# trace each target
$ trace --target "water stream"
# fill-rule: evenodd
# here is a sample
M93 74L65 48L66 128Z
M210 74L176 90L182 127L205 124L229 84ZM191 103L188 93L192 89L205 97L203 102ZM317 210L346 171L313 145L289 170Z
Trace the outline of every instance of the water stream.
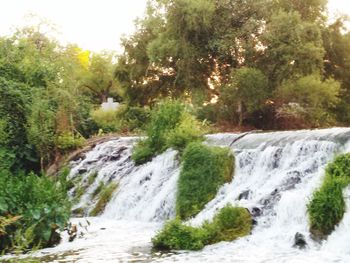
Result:
M63 242L55 248L44 249L35 254L45 262L167 262L171 261L184 262L342 262L350 262L350 188L344 191L347 205L347 211L342 222L323 244L315 243L309 236L306 206L312 194L321 185L325 166L336 154L350 151L350 128L334 128L333 129L278 132L269 133L229 134L214 134L207 137L206 143L210 144L231 147L236 157L234 180L220 188L215 198L194 218L190 220L189 224L197 225L207 219L211 219L218 209L229 203L248 208L254 216L257 223L251 235L232 242L223 242L209 246L198 252L188 252L184 251L163 254L151 251L151 238L162 225L164 221L175 217L176 186L180 169L177 151L169 150L144 165L136 167L130 159L132 147L138 138L121 138L100 144L82 158L73 162L70 177L76 181L76 187L69 192L73 197L79 186L87 188L74 208L87 216L96 202L91 196L100 183L118 182L118 187L102 215L94 218L76 218L71 221L78 225L82 234L73 242L67 242L68 236L64 237ZM296 232L302 233L309 245L303 251L293 247L294 236ZM97 175L91 186L87 184L89 176L96 171Z

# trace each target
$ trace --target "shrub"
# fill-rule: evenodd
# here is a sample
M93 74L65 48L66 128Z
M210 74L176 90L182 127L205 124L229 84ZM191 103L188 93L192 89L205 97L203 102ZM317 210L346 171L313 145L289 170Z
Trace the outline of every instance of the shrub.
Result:
M194 227L185 225L178 219L167 222L161 231L152 239L153 247L160 250L168 250L172 249L179 250L200 250L206 245L222 241L231 241L235 239L249 234L252 227L252 219L250 214L245 208L237 207L232 207L230 204L221 209L211 222L206 221L201 227Z
M112 198L113 192L117 189L118 185L117 183L110 183L110 184L101 190L98 201L93 209L90 214L92 216L96 216L102 212L107 204L110 200Z
M324 239L333 231L335 227L342 219L345 212L345 203L342 190L345 187L350 184L350 154L343 154L339 156L331 163L327 166L325 178L321 188L314 193L310 202L308 205L308 209L310 225L310 232L317 238Z
M186 148L182 157L182 166L178 183L178 187L176 207L177 214L181 219L185 219L195 215L211 200L214 198L220 186L226 182L231 182L233 175L234 161L234 157L229 148L213 147L204 145L200 143L191 143Z
M334 180L340 181L338 182L341 183L343 187L346 187L350 182L350 154L344 154L337 156L334 161L327 166L326 171L326 175Z
M58 241L57 229L63 229L70 216L70 204L64 187L59 183L46 176L38 176L34 174L25 175L19 174L14 175L5 171L0 171L0 217L6 217L21 216L11 226L6 228L6 234L0 237L0 250L11 249L11 246L16 243L14 239L16 235L19 236L18 231L22 233L27 233L22 238L29 247L39 245L44 247L52 245Z
M117 116L117 110L104 110L100 108L96 110L94 110L91 114L92 118L96 123L100 129L101 129L105 132L115 132L118 130L119 126L119 122Z
M64 152L67 151L74 150L84 145L85 140L82 136L78 135L75 135L71 132L65 132L57 136L56 144L59 149Z
M252 219L250 214L248 210L244 208L240 207L234 207L228 204L220 210L218 214L217 213L211 223L205 222L202 227L206 229L207 235L207 239L205 243L210 244L216 243L222 241L231 241L237 238L242 237L249 234L252 228Z
M179 124L172 130L171 130L167 136L167 143L166 143L168 147L172 147L177 150L183 150L190 142L201 141L203 140L204 131L202 127L201 128L201 123L197 120L193 116L186 112L182 116Z
M332 79L323 80L318 74L314 74L298 78L300 79L285 81L282 85L278 87L275 93L276 98L277 98L285 104L292 103L302 110L297 110L298 115L297 116L300 122L304 122L308 123L308 127L321 127L334 125L335 121L332 112L339 101L340 83ZM279 110L279 112L284 111L289 107L283 106L285 109Z
M118 108L117 113L117 117L119 121L119 129L122 131L129 131L142 130L146 128L146 124L149 122L150 114L149 109L147 108L137 107L133 107L125 105L123 105Z
M189 112L184 105L176 101L166 101L158 105L158 106L151 114L150 122L146 130L148 138L139 142L135 147L132 157L136 164L142 164L152 159L152 157L164 151L168 148L172 147L180 151L184 149L189 142L196 140L202 140L204 132L202 126Z
M204 246L203 241L203 237L205 234L200 228L196 228L182 224L179 219L175 219L166 223L163 229L152 239L153 247L160 250L168 250L172 249L179 250L183 249L186 250L201 250Z
M154 151L151 146L149 140L145 139L147 140L142 140L138 142L135 146L133 150L132 157L136 165L139 165L147 162L151 160L154 155Z

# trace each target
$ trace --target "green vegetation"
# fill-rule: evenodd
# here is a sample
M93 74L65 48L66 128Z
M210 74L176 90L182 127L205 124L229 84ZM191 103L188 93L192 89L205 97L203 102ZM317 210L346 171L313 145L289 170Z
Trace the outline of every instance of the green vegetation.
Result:
M100 129L101 129L105 132L114 132L118 130L118 126L117 111L115 110L107 110L97 109L91 113L92 118L96 123Z
M88 185L91 185L95 180L98 175L98 172L97 171L93 171L88 177Z
M108 185L102 188L99 194L98 200L95 206L91 212L90 213L91 216L95 216L99 215L103 211L107 204L111 199L114 191L117 189L118 185L118 183L109 183Z
M160 250L168 250L172 249L177 250L198 250L202 249L205 245L203 241L206 234L201 228L197 228L185 225L179 219L175 219L166 223L162 230L152 239L153 247Z
M230 182L233 176L234 162L234 157L229 148L213 147L194 142L188 145L182 157L182 166L178 183L178 188L176 206L177 215L182 219L188 218L197 214L205 205L207 203L214 198L220 186L226 182Z
M98 195L99 195L102 190L104 189L105 185L103 181L100 181L99 184L92 194L92 198L94 198Z
M71 151L82 146L85 140L102 132L141 133L148 137L136 145L132 157L136 164L142 164L171 147L185 155L177 207L178 212L183 219L194 215L213 197L221 184L230 180L232 174L229 157L218 160L225 155L224 150L187 145L203 140L203 123L210 121L215 129L285 129L323 127L334 125L348 126L350 122L350 33L345 27L345 17L334 18L329 25L326 9L328 1L272 0L223 1L205 0L149 0L144 17L137 20L137 29L133 35L122 39L123 55L105 51L97 53L82 49L75 45L63 45L43 31L54 27L41 21L36 25L19 29L10 36L0 36L0 168L2 189L7 201L0 200L1 220L19 219L4 228L7 234L1 236L1 249L7 247L13 236L34 236L27 246L39 243L43 246L53 243L47 226L61 226L66 219L66 197L62 193L73 186L74 181L62 180L59 185L42 175L52 164L56 164ZM341 220L344 207L339 192L348 184L345 176L335 177L336 171L327 171L326 180L309 207L311 228L326 234ZM121 106L114 112L102 111L99 104L112 96ZM211 156L210 170L200 165L209 160L203 152ZM86 185L76 188L77 198L84 193ZM197 148L198 162L187 153ZM194 184L191 178L204 188L188 187ZM333 205L321 206L329 198ZM26 200L20 191L30 193ZM38 193L43 185L45 197ZM333 216L323 216L327 209ZM33 189L27 189L25 184L32 185ZM10 204L12 210L5 211Z
M206 222L200 227L194 227L185 225L178 219L167 222L162 230L152 239L153 247L160 250L168 250L172 249L177 250L200 250L206 245L216 243L222 241L231 241L235 239L249 234L252 228L252 219L250 213L245 208L233 207L231 205L227 205L219 211L217 215L216 214L211 222Z
M76 149L82 147L85 141L85 140L82 136L78 135L74 135L76 134L69 132L65 132L59 135L58 135L56 143L58 149L59 149L63 152L71 151Z
M350 184L350 154L343 154L339 156L331 163L327 166L325 178L321 188L314 193L312 199L308 205L308 209L310 224L310 230L316 238L325 238L333 231L335 227L342 219L345 212L345 203L342 191L344 188Z
M175 98L190 101L200 113L200 118L211 120L221 127L226 126L232 128L239 126L244 126L267 129L282 129L308 127L326 127L337 123L348 124L350 119L349 109L350 101L350 66L347 62L350 57L350 33L345 28L346 18L339 16L332 25L327 22L327 1L322 0L310 1L283 0L279 1L257 0L220 2L211 0L167 0L163 1L149 0L145 16L137 22L138 29L134 34L123 41L124 53L117 62L115 76L122 88L126 100L132 105L152 105L164 98ZM329 102L322 100L326 91L330 97ZM294 96L290 95L291 90L300 95ZM307 98L301 100L306 92ZM213 100L220 103L211 104ZM318 84L321 89L315 89Z
M0 250L24 250L36 246L44 247L53 245L59 241L59 236L56 232L57 228L63 230L70 216L70 205L66 193L66 186L62 184L63 180L54 181L50 178L43 176L40 177L34 174L30 174L26 175L22 173L14 175L6 171L0 171L0 186L1 190L0 195Z
M157 154L161 153L172 146L173 148L181 151L185 148L187 144L193 141L202 141L204 132L203 127L189 112L185 105L177 101L165 101L159 105L155 110L151 112L150 122L147 128L147 132L148 138L141 141L135 146L132 157L136 164L141 164L148 161Z

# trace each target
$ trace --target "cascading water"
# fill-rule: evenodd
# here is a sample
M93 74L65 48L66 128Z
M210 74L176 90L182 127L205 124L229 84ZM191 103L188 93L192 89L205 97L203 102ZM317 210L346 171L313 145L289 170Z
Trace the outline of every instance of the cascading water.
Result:
M308 224L306 208L309 198L322 181L325 165L338 153L350 151L350 128L333 128L335 129L279 132L269 133L225 134L208 135L207 140L208 144L232 147L236 157L234 181L222 186L213 200L195 217L187 223L197 225L207 219L211 219L218 209L229 203L248 208L254 216L256 223L251 235L232 242L223 242L209 246L198 252L179 252L175 254L152 254L150 250L150 239L161 226L164 220L175 217L176 184L179 174L179 164L176 151L169 150L144 165L136 167L130 159L131 149L137 138L120 138L98 145L83 158L72 163L71 178L83 178L79 184L85 186L85 192L75 206L74 210L81 209L87 216L96 202L93 193L100 183L118 182L118 187L101 217L90 218L85 236L71 243L66 242L53 249L47 249L42 252L59 255L69 262L109 262L135 260L139 261L238 262L350 262L350 188L343 191L347 204L347 211L342 222L323 244L319 244L309 238ZM293 247L294 237L297 232L304 235L308 245L303 251ZM99 171L93 183L87 184L88 179L94 171ZM73 222L84 224L84 219L74 219ZM77 192L78 185L71 190L72 195Z

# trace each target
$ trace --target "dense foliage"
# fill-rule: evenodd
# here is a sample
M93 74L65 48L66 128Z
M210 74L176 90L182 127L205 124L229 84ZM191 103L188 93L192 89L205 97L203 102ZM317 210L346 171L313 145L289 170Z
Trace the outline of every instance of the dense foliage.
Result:
M186 219L197 214L199 212L204 208L205 204L214 198L220 186L221 186L226 182L230 182L233 176L234 162L234 157L229 148L213 147L194 142L187 146L182 157L182 165L180 175L178 182L178 187L176 203L176 211L178 216L182 219Z
M24 250L36 246L49 246L59 242L59 236L55 230L63 230L70 216L70 204L66 192L65 178L56 182L45 176L40 177L34 174L26 175L22 173L14 175L3 170L0 173L0 186L1 190L0 195L0 250L9 249L9 250L18 249Z
M162 98L182 98L191 102L199 109L200 117L233 127L243 125L257 128L274 129L313 127L325 127L337 123L348 124L350 119L348 113L350 88L349 59L350 35L344 27L346 19L340 16L333 24L327 23L326 8L327 0L311 1L287 0L250 0L246 1L234 0L215 1L211 0L164 0L149 0L145 16L137 21L137 30L132 36L123 40L124 53L119 57L115 72L115 76L124 92L126 101L132 105L153 105Z
M161 153L171 147L180 151L181 151L185 148L187 144L193 141L199 141L203 139L204 130L203 125L194 118L184 104L177 101L164 101L158 105L156 109L151 112L150 122L146 129L147 134L147 138L141 141L135 146L132 157L136 164L141 164L148 161L157 154Z
M314 193L312 199L308 205L308 209L310 224L310 231L318 238L325 238L333 231L335 227L342 219L345 212L345 203L343 195L343 189L350 184L350 154L344 154L339 156L331 163L327 166L325 178L321 188Z
M252 228L252 219L250 213L245 208L237 207L232 207L231 205L227 205L216 214L211 222L206 221L201 227L194 227L183 224L179 219L177 219L167 222L161 231L152 239L153 247L160 250L168 250L172 249L177 250L201 250L205 245L212 244L222 241L230 241L249 234Z

